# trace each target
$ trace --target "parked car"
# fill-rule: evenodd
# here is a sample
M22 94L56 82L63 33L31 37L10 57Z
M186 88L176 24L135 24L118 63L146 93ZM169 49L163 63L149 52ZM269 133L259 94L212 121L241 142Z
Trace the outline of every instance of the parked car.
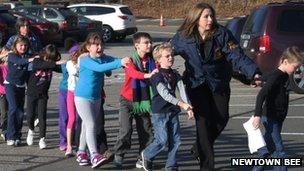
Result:
M263 73L270 71L277 67L280 61L280 57L283 51L288 47L293 46L297 46L303 49L304 47L304 2L298 2L288 1L281 3L270 3L259 7L253 10L246 21L241 36L240 44L246 54L253 59L258 65ZM304 64L290 77L290 85L293 90L298 93L304 93Z
M103 23L103 39L106 43L107 42L114 39L122 40L123 38L124 40L127 35L135 34L133 33L137 32L137 28L135 22L135 18L130 9L125 5L115 4L109 5L111 4L74 4L67 7L69 8L74 12L85 16L93 20L102 21Z
M10 9L14 9L15 7L24 6L22 2L2 2L3 5L8 7Z
M229 21L226 25L226 29L227 28L230 30L237 41L240 42L240 39L243 27L245 23L248 16L238 16L240 17L235 17Z
M13 15L19 18L23 17L24 18L30 23L32 32L38 37L43 45L44 46L51 43L57 44L55 43L61 43L62 41L62 36L63 36L62 32L59 28L58 24L47 20L43 18L36 16L31 15L20 12L11 12Z
M48 21L55 22L59 25L59 29L61 30L63 35L63 39L65 39L69 37L72 37L77 39L79 35L78 20L78 16L67 8L63 6L55 6L51 5L47 6L34 5L32 6L20 7L16 7L15 10L21 12L32 15L47 19Z
M16 22L16 17L9 13L10 12L6 9L8 8L1 8L0 6L0 23L1 41L1 46L5 45L7 41L12 35L16 34L15 24Z
M90 32L96 32L100 34L101 37L103 33L103 25L101 21L95 21L88 18L84 16L80 15L78 15L79 22L78 25L80 29L80 34L78 35L82 38L79 39L85 40L85 39Z
M248 16L238 16L240 17L235 17L228 21L228 23L224 26L229 29L238 43L240 42L240 38L242 33L242 30ZM249 85L251 84L251 80L250 80L243 74L239 71L235 70L233 72L233 78L238 80L244 84Z

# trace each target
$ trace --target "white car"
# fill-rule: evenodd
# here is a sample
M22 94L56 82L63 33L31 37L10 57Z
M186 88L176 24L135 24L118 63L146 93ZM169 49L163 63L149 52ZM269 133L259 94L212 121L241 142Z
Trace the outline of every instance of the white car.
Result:
M137 32L137 28L135 22L135 18L132 13L128 7L129 6L118 4L90 4L82 3L80 4L75 4L68 6L73 12L83 15L88 18L92 19L93 20L102 21L103 25L103 39L106 43L107 42L114 39L123 39L128 35L135 34L133 33Z

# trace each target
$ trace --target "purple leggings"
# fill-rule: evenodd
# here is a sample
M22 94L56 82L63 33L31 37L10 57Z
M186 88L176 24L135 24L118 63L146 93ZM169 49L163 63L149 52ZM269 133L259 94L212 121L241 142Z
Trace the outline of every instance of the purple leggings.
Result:
M59 92L58 100L59 104L59 129L60 141L59 146L66 146L67 142L66 133L68 117L67 106L67 90L64 90L60 89Z

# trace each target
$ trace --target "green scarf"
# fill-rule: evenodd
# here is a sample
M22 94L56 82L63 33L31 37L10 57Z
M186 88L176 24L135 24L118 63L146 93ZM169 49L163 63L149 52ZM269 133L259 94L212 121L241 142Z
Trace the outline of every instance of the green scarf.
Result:
M139 115L149 113L151 112L151 99L153 96L152 90L150 85L149 84L148 80L144 79L132 79L133 108L133 112L135 115ZM133 50L131 58L135 66L138 71L144 72L143 66L139 56L137 52ZM152 71L156 68L155 62L152 57L149 56L147 62L146 66L148 69L149 74Z

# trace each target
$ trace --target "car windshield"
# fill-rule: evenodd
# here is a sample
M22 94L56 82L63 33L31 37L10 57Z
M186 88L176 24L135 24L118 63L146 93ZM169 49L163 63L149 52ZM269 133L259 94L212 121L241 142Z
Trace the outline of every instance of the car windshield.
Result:
M245 24L243 29L243 33L248 34L255 34L260 33L263 26L264 21L266 17L267 11L268 11L266 7L262 7L253 12L248 18Z
M304 10L286 10L285 12L284 10L278 20L278 29L279 31L290 32L304 32Z

